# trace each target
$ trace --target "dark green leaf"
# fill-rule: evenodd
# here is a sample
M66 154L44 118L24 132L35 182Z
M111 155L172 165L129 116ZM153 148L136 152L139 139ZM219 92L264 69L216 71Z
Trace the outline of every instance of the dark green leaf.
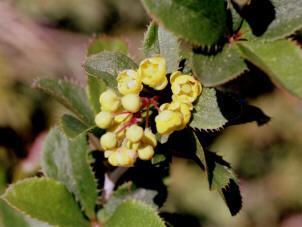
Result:
M94 210L98 194L96 182L95 178L90 166L91 160L89 160L88 152L89 148L88 147L85 133L78 136L72 140L69 140L59 129L53 128L50 132L45 141L42 157L42 167L43 171L46 175L55 179L63 183L67 187L70 192L74 193L76 198L80 203L87 216L93 219L94 215Z
M154 21L150 23L144 37L143 48L145 56L150 57L160 53L159 43L158 38L158 27L157 25Z
M227 120L223 115L220 110L217 100L216 93L215 89L203 88L202 93L194 107L195 109L193 113L192 120L190 124L191 127L199 129L208 130L220 129L221 128L227 123Z
M105 227L119 227L123 226L132 227L142 226L147 227L164 227L165 225L154 208L140 201L134 200L129 200L121 203L117 208L110 219L105 225Z
M67 81L57 80L46 79L37 80L34 84L34 87L41 90L47 94L54 97L58 101L70 110L83 121L86 125L92 125L94 121L94 116L92 110L88 104L88 100L85 91L79 86L74 84Z
M88 74L88 77L93 77L97 79L98 81L99 91L103 91L101 90L109 88L111 89L116 91L116 92L118 91L117 86L117 82L116 77L108 73L104 72L97 72L93 74ZM94 81L92 80L93 81L87 82L91 83ZM93 89L95 89L94 87ZM97 98L99 98L98 96Z
M77 136L87 130L88 130L88 126L85 125L80 121L76 118L70 115L66 115L68 114L62 116L60 124L62 130L65 134L67 136L70 138L73 138Z
M227 44L221 52L213 56L209 56L201 54L193 53L192 58L193 71L200 79L203 85L207 87L211 87L219 85L229 81L235 78L244 72L247 68L245 61L241 59L237 49L231 44Z
M301 75L302 69L302 52L299 46L298 47L295 43L288 40L280 40L272 42L265 43L257 42L241 42L237 44L240 50L243 57L251 62L258 67L263 71L269 75L275 82L283 87L290 92L299 97L302 98L302 79Z
M93 55L87 58L84 64L85 69L88 74L93 75L102 75L102 73L106 73L115 76L121 71L125 69L136 69L137 67L136 63L131 59L122 53L118 52L114 52L104 51L103 52Z
M36 219L46 222L50 224L62 227L83 226L89 226L89 222L85 220L78 205L71 194L66 189L64 185L52 179L46 178L28 178L10 186L3 197L11 206L16 208Z
M227 14L224 0L149 0L141 0L148 11L157 20L163 23L164 27L183 38L195 44L204 45L212 45L218 43L225 33L226 29Z

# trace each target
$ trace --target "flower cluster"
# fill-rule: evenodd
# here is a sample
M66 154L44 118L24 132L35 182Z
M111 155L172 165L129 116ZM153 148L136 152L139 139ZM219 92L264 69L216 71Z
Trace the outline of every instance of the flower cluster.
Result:
M186 127L190 120L193 107L193 103L201 93L202 89L200 82L190 75L185 75L178 71L174 72L170 77L172 96L169 103L164 103L160 105L159 101L160 97L156 94L157 91L165 89L169 83L167 76L166 62L165 59L159 56L143 60L140 64L138 70L134 70L130 69L120 72L117 77L118 84L117 88L120 95L110 89L102 93L99 99L101 107L101 112L96 115L95 120L97 126L103 129L106 129L106 133L100 138L100 143L105 152L105 156L111 165L116 166L132 166L138 158L142 160L150 160L154 154L154 150L157 145L157 137L150 127L151 123L150 113L158 112L155 118L155 127L158 135L162 138L166 138L176 130L180 130ZM152 89L152 95L144 95L144 84Z

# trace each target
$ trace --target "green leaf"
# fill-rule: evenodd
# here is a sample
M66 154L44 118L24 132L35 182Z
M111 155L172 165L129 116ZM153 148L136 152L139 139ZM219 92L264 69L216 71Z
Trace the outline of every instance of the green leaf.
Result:
M93 55L87 58L84 64L85 69L88 74L93 75L102 75L102 73L106 73L115 76L121 71L125 69L136 69L137 67L136 63L131 59L122 53L118 52L114 52L104 51L103 52Z
M87 48L86 52L86 56L88 56L96 54L101 52L105 50L112 51L119 51L125 54L127 54L128 50L127 44L120 39L110 37L102 36L97 38L96 38L91 41L90 42Z
M146 32L144 36L143 47L143 49L145 56L150 57L160 53L159 43L158 38L158 27L157 25L153 20L149 25Z
M243 20L243 19L234 8L231 2L231 0L228 0L228 5L230 12L232 16L232 30L233 32L238 30L242 26Z
M136 188L136 187L131 181L120 186L119 187L113 194L104 206L104 208L103 209L99 211L97 215L99 220L103 223L107 222L111 217L119 205L124 201L129 199L133 199L142 201L149 204L154 207L156 207L156 206L153 202L153 200L157 193L156 191L142 188Z
M217 55L209 56L193 53L192 56L192 60L193 70L195 74L199 77L203 85L207 87L211 87L219 85L229 81L235 78L244 72L244 71L248 69L243 59L241 59L239 54L237 48L231 44L227 44L221 52L216 54Z
M177 70L179 65L180 53L180 46L177 37L173 34L165 29L161 26L159 26L158 29L158 38L160 51L160 55L166 59L167 67L167 73L171 73Z
M44 144L42 156L42 167L43 171L46 175L59 181L65 185L69 191L73 193L81 205L86 214L89 218L93 218L95 214L94 210L98 194L96 181L90 166L91 160L89 160L88 152L89 148L86 139L86 134L84 133L71 140L69 140L59 129L55 128L49 132Z
M122 226L133 227L141 226L148 227L164 227L165 225L164 223L158 215L156 210L150 206L140 201L133 200L129 200L121 203L116 210L110 219L105 225L105 227L118 227Z
M0 226L5 227L30 227L30 225L26 220L21 213L7 205L3 200L0 200Z
M77 136L87 130L89 128L76 118L70 115L66 115L68 114L62 116L60 124L62 130L65 134L67 136L70 138L73 138Z
M199 129L208 130L218 129L222 127L227 123L227 119L222 114L218 105L215 89L205 88L203 88L202 93L194 107L196 109L193 113L192 120L190 124L191 127Z
M165 29L161 26L157 26L154 22L151 22L145 35L144 40L144 44L143 46L144 52L147 57L151 57L157 54L159 54L166 59L167 67L167 73L171 73L177 70L178 68L180 56L180 46L177 37L173 34Z
M97 82L100 87L99 89L101 92L104 88L105 89L109 88L118 92L117 85L117 83L116 76L114 76L108 73L104 72L96 72L93 74L89 74L88 72L88 77L93 77L97 79L99 81ZM87 81L90 83L92 83L92 81Z
M238 184L237 183L237 179L233 172L229 163L223 160L223 158L215 153L207 150L204 150L201 145L196 134L194 133L195 142L196 150L196 156L206 171L208 179L210 189L218 190L224 199L232 215L234 215L238 213L242 207L242 200Z
M226 29L227 14L224 0L142 0L143 3L148 12L157 20L163 23L164 27L183 38L195 44L206 45L212 45L218 43L225 33Z
M254 64L270 76L276 83L280 85L293 94L301 98L302 98L302 79L301 75L302 69L302 52L300 48L295 43L288 40L280 40L272 42L265 43L257 42L243 42L237 43L243 57Z
M100 94L106 90L108 86L106 84L102 78L100 77L99 77L88 75L87 88L88 98L93 109L95 113L101 112L100 111L100 104L99 100ZM113 79L113 76L111 75L107 76ZM114 84L115 83L111 84L114 85Z
M151 161L152 165L158 165L160 163L165 161L166 160L166 156L163 154L155 154L152 159Z
M55 98L59 102L73 112L77 116L86 124L89 125L93 124L94 120L94 116L92 110L88 104L88 100L84 89L79 86L74 84L67 81L57 80L46 79L37 80L34 84L34 87L38 89Z
M38 220L44 221L50 224L62 227L83 226L89 226L89 224L82 214L78 205L73 198L73 197L66 189L64 185L52 179L46 178L28 178L10 186L3 197L8 203L8 204Z
M279 39L284 38L292 34L302 28L302 1L300 0L272 0L273 5L275 6L276 16L275 20L270 24L266 32L260 38L260 39L271 40L275 40Z

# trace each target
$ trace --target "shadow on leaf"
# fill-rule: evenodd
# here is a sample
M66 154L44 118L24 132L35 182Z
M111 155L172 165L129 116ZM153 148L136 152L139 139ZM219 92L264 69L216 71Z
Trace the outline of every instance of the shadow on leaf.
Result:
M256 36L260 36L265 33L265 32L270 24L275 18L275 13L276 15L275 9L272 3L268 0L253 0L247 1L248 3L244 5L240 5L237 0L232 0L233 5L236 10L240 15L240 16L246 20L251 28L254 35Z

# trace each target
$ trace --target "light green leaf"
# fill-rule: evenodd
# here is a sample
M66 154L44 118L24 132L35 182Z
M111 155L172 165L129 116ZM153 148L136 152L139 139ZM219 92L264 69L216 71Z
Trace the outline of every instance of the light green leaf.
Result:
M7 205L4 201L0 199L0 226L3 227L30 227L30 225L26 220L21 213Z
M110 219L105 225L105 227L119 227L123 226L132 227L142 226L147 227L164 227L165 225L164 223L158 215L156 210L150 206L140 201L134 200L128 200L120 204Z
M119 205L124 201L129 199L133 199L142 201L154 207L156 207L156 206L153 202L153 200L157 193L156 191L142 188L136 188L131 181L120 186L119 187L113 194L104 206L104 208L98 212L97 217L98 215L98 220L99 220L103 223L107 222L111 217Z
M59 102L73 112L77 116L86 124L89 125L93 124L94 120L94 116L92 110L88 104L88 100L84 89L79 86L67 81L57 80L46 79L37 80L34 84L34 87L38 89L55 98Z
M179 57L180 51L180 46L177 37L173 34L165 29L161 26L157 26L154 22L151 22L145 35L144 40L144 47L143 45L144 52L147 57L151 57L157 54L159 54L166 59L167 69L167 73L171 73L177 70L178 68L180 56Z
M78 205L73 198L73 197L66 189L64 185L52 179L46 178L28 178L10 186L3 197L11 206L39 220L44 221L50 224L62 227L85 226L89 227L89 224L82 214Z
M199 129L208 130L218 129L222 127L227 123L227 119L224 117L219 108L215 89L203 88L202 93L194 107L196 109L193 113L192 120L190 124L191 127Z
M302 98L302 78L301 74L302 70L302 52L300 48L294 43L288 40L279 40L277 41L264 43L258 42L241 42L237 44L240 50L243 57L254 64L270 76L272 80L279 84L287 90L298 97Z
M224 0L142 0L143 3L148 12L157 20L163 23L164 27L183 38L195 44L204 45L212 45L218 43L225 33L226 29L227 14Z
M160 51L160 55L166 59L167 67L167 73L171 73L177 70L178 68L180 56L180 46L177 37L173 34L165 29L161 26L159 26L158 29L158 39Z
M87 88L88 98L93 109L95 113L101 112L100 111L100 104L99 100L100 94L106 90L107 88L107 86L103 79L100 77L99 77L88 75ZM107 76L110 77L112 79L114 79L112 75ZM107 77L106 75L104 78L104 80L106 76ZM115 83L111 84L114 85L114 84Z
M136 63L131 59L122 53L118 52L114 52L104 51L103 52L93 55L87 58L84 64L85 69L88 74L93 75L102 75L102 73L106 73L115 76L121 71L125 69L136 69L137 67Z
M283 38L284 38L292 34L302 28L302 1L300 0L272 0L273 5L275 6L276 16L275 20L270 24L266 32L258 39L275 40Z
M61 119L60 126L62 130L65 134L67 136L70 138L73 138L77 136L85 131L89 129L89 127L85 125L80 121L76 118L70 115L65 114Z
M194 73L199 77L203 85L207 87L211 87L219 85L229 81L235 78L244 72L247 68L247 67L244 61L240 56L236 47L231 44L227 44L221 52L217 54L212 56L208 56L200 54L192 53L192 64Z
M105 36L101 36L101 37L96 38L91 41L90 42L87 48L86 52L86 56L88 56L96 54L101 52L105 50L112 51L119 51L125 54L127 54L128 49L127 44L120 39L116 38L109 37Z
M90 166L91 160L88 160L88 147L85 132L72 140L69 140L59 129L55 128L49 132L44 144L42 156L42 167L43 171L46 175L59 181L65 185L69 191L73 193L81 205L86 214L89 218L93 218L95 214L94 210L98 194L96 181Z

